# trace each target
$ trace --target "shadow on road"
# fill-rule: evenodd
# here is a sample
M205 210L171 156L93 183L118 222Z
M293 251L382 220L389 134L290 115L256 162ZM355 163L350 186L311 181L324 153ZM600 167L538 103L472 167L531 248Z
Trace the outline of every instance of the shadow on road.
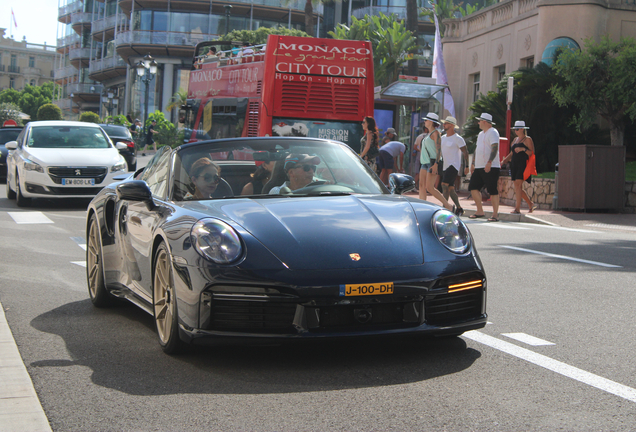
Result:
M59 211L57 212L69 211L86 210L91 200L87 198L79 199L64 198L56 199L42 199L40 198L32 199L30 207L18 207L15 200L10 200L6 198L2 198L0 201L0 210L13 211L21 211L25 212L32 211Z
M336 341L268 346L195 347L182 356L173 357L163 354L159 347L152 318L131 304L109 309L95 309L88 300L64 305L37 317L30 323L38 330L59 335L65 342L72 360L49 359L31 363L30 367L66 367L78 365L89 367L93 372L92 379L95 384L134 395L199 394L258 394L304 392L384 386L421 381L462 371L468 368L481 356L480 352L468 347L462 338L438 339L421 339Z

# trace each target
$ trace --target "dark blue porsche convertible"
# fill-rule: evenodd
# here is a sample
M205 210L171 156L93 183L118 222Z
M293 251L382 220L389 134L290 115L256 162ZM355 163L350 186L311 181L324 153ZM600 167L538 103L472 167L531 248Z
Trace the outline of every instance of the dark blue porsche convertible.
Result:
M208 141L160 149L144 169L103 189L89 204L87 215L87 275L90 298L96 307L110 306L118 298L129 300L154 316L161 347L168 353L177 353L184 345L242 340L275 342L328 337L355 337L388 334L426 334L434 336L454 336L486 325L486 276L465 223L449 211L421 200L400 195L415 186L411 176L391 174L389 190L359 157L343 143L311 138L249 138Z

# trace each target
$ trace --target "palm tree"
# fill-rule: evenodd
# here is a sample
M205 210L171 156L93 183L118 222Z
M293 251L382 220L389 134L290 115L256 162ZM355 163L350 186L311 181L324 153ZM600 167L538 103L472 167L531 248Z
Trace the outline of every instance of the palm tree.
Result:
M186 104L187 100L187 90L183 89L180 89L172 96L170 104L166 106L167 111L171 111L175 108L180 108L181 106Z

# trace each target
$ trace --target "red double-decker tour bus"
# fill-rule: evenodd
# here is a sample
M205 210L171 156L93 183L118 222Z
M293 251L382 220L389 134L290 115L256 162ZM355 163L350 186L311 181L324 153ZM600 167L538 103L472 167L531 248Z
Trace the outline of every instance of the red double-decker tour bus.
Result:
M358 151L363 133L361 123L363 116L373 116L374 100L373 90L374 82L371 42L269 35L266 45L217 52L214 56L204 54L214 42L202 43L197 46L189 83L185 123L189 141L235 137L278 136L306 136L338 140Z

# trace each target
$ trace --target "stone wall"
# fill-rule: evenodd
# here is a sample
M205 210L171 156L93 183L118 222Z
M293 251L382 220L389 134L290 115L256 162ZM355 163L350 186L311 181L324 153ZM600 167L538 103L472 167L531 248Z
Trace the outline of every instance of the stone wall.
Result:
M551 179L547 179L533 178L531 183L523 182L523 188L530 198L532 202L538 205L539 209L552 209L553 199L555 192L555 180ZM500 176L498 185L500 196L500 203L515 206L514 186L510 177L506 176ZM636 182L625 182L625 200L623 213L636 213ZM522 210L526 207L525 202L522 202Z

